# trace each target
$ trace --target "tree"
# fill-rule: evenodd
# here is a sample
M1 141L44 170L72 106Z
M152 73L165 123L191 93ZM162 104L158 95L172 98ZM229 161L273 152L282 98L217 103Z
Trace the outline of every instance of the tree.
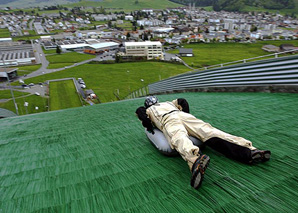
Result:
M56 53L59 54L61 54L62 51L60 47L57 45L56 49Z
M252 25L250 31L253 32L257 31L257 27L254 25Z
M135 2L135 4L138 4L140 2L137 0Z

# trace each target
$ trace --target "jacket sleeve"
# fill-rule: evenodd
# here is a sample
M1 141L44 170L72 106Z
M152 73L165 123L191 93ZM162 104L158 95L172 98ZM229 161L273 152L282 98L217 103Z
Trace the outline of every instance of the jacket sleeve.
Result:
M189 107L189 105L186 99L182 98L178 98L178 99L172 101L177 108L182 111L188 113L190 112Z
M136 114L139 119L140 120L142 121L142 125L146 128L148 132L150 132L154 134L152 122L151 121L148 117L146 113L146 108L144 107L140 107L136 110Z

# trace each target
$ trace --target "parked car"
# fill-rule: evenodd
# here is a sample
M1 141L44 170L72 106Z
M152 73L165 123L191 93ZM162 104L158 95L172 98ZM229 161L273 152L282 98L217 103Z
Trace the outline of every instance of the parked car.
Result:
M36 92L34 93L38 96L40 96L40 93Z
M31 83L27 85L30 87L35 85L33 84L35 83Z
M22 84L22 86L25 90L26 89L30 87L26 84Z
M86 87L86 85L84 84L80 84L81 88L85 89Z

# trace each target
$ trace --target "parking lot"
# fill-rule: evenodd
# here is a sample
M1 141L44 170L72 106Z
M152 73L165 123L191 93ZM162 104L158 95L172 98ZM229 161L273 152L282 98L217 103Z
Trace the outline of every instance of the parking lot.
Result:
M24 87L24 92L28 92L29 93L39 95L41 96L45 96L46 94L47 89L47 85L43 84L41 85L38 84L33 86Z

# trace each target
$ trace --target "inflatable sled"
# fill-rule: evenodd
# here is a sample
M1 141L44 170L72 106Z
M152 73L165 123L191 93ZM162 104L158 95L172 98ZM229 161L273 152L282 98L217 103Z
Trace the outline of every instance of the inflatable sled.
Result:
M155 134L149 133L145 128L145 132L148 138L153 145L163 154L169 156L178 156L179 154L176 150L171 148L168 142L163 133L163 132L156 128L154 128L154 130ZM193 143L195 145L202 149L205 147L205 144L197 138L190 136L189 138Z

